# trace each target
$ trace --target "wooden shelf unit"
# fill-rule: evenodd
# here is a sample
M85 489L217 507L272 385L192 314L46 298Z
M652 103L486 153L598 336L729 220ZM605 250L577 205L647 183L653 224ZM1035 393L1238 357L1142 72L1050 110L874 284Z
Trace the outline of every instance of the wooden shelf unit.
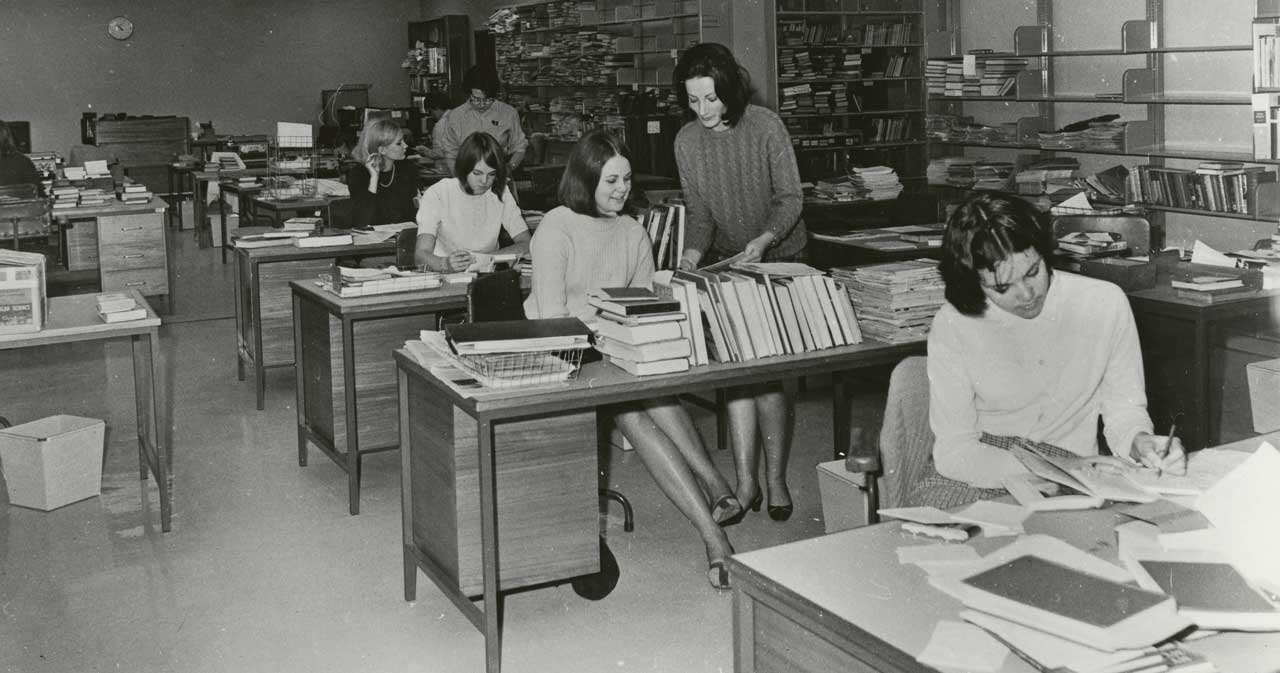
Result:
M431 20L408 23L408 45L411 50L420 40L427 47L445 48L448 69L443 72L422 72L409 74L410 106L409 124L416 140L421 141L429 137L435 121L423 113L423 100L428 94L441 93L448 97L451 107L461 104L469 92L463 91L463 80L466 70L472 66L470 23L468 15L443 15Z
M924 173L927 155L924 139L925 94L924 81L924 12L921 0L774 0L769 49L774 56L769 78L774 85L771 102L790 131L802 179L813 180L846 174L850 168L883 165L893 167L910 191Z

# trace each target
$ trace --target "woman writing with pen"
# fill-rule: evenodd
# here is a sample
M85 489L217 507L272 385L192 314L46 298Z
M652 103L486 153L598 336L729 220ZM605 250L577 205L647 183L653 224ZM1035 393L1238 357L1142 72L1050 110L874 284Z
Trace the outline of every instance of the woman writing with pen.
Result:
M1020 198L984 193L960 205L950 218L945 234L941 266L947 301L934 318L928 342L929 416L935 439L930 473L916 486L911 503L950 507L1001 494L1002 477L1027 470L1006 448L1016 439L1046 444L1110 470L1127 470L1139 466L1178 473L1185 471L1185 452L1177 437L1154 436L1147 411L1142 361L1135 323L1125 294L1112 283L1051 269L1048 261L1056 245L1048 220ZM1099 455L1098 421L1112 456Z

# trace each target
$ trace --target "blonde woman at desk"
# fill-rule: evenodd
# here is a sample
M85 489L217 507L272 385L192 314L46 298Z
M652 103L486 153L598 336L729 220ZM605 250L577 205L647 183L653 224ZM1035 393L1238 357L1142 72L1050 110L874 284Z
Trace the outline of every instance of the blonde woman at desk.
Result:
M416 164L405 158L407 149L402 128L390 120L380 119L365 125L352 156L361 163L348 170L347 183L350 194L352 227L365 227L373 225L398 223L412 221L414 214L414 199L418 196L419 185Z
M1046 444L1114 471L1140 465L1175 472L1185 471L1184 447L1176 437L1156 437L1147 411L1142 360L1134 319L1125 293L1112 283L1051 269L1048 261L1056 245L1048 220L1022 199L983 193L960 205L951 216L945 234L941 267L947 300L935 317L928 337L929 418L935 437L932 460L909 501L947 508L1000 494L1002 477L1027 471L1007 449L1014 438ZM1096 434L1099 418L1114 456L1101 456Z
M524 306L528 318L577 317L588 322L596 321L596 310L587 303L588 290L605 287L650 287L655 266L647 234L635 219L623 213L631 188L631 167L628 149L621 141L602 131L592 131L579 140L570 155L558 189L562 205L547 212L530 245L533 262L532 291ZM709 583L718 590L730 588L725 561L734 551L719 523L740 515L743 508L712 463L688 413L676 398L661 398L615 407L615 422L629 440L662 491L699 531L706 549ZM704 484L716 506L710 507L702 489Z
M415 262L435 271L452 272L465 270L475 259L473 252L498 253L522 253L528 249L530 234L509 186L509 176L506 157L497 141L487 133L477 132L467 137L458 149L453 178L441 180L426 190L421 199L416 218L418 229L415 253ZM502 249L498 248L500 230L505 230L514 243Z

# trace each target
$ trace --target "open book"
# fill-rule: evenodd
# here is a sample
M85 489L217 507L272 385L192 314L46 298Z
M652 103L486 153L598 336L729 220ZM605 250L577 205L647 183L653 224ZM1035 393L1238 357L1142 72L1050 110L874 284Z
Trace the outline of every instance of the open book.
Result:
M1106 500L1126 502L1152 502L1158 499L1157 495L1139 485L1125 474L1111 472L1091 464L1086 457L1059 458L1047 456L1030 447L1014 444L1009 451L1022 462L1030 472L1041 478L1066 486L1082 494Z

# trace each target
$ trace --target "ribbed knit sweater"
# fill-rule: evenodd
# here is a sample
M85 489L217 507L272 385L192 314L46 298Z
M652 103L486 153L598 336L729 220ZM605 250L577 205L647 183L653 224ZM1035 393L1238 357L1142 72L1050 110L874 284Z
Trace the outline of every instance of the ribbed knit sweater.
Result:
M630 216L599 218L579 214L562 205L547 212L533 235L530 247L533 271L531 292L524 305L526 316L531 319L571 316L587 321L594 320L597 311L586 302L587 290L606 287L650 286L655 267L646 231Z
M803 197L798 168L788 132L777 114L766 108L749 104L738 123L726 130L714 131L706 128L696 120L685 125L676 137L675 151L687 212L685 248L727 257L743 250L748 242L767 231L774 232L773 246L765 252L765 259L792 257L804 248L808 237L801 219Z

